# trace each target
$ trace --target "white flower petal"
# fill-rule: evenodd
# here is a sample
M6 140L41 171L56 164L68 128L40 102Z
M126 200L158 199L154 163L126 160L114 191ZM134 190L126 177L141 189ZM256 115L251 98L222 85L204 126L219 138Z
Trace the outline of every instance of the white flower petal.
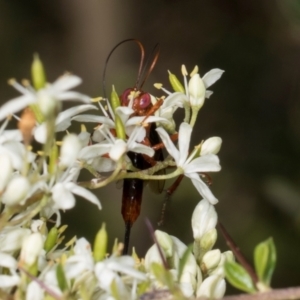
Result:
M97 144L93 145L90 145L85 147L81 149L78 155L78 159L83 160L87 160L95 158L99 156L101 156L109 152L112 146L111 144Z
M16 269L17 267L17 263L16 259L12 256L8 254L0 252L0 266L3 267L11 269Z
M69 167L73 165L77 157L79 152L82 148L81 143L77 135L73 134L69 134L64 137L62 147L61 145L60 154L60 165L61 165L65 167Z
M192 131L192 128L188 123L182 122L179 129L178 142L180 157L178 161L176 161L178 166L182 167L187 158L189 153L188 154L189 148L191 135Z
M42 144L44 144L46 142L47 138L47 128L46 123L43 123L40 125L36 128L35 127L34 133L34 137L36 141Z
M56 119L56 132L64 131L65 130L70 126L71 122L71 117L72 117L81 113L88 110L97 110L97 107L93 105L89 104L84 104L86 105L81 105L75 106L65 110L60 113L59 114Z
M209 99L210 97L213 93L212 91L208 90L206 90L205 94L205 98Z
M219 80L222 75L224 72L223 70L216 68L215 68L206 73L202 78L202 79L204 83L206 88L207 88L213 84L218 80Z
M12 114L16 113L21 110L33 103L36 102L36 98L31 94L27 94L13 99L7 102L0 107L0 121Z
M51 87L56 91L54 92L60 92L68 90L73 88L81 84L82 81L80 77L73 75L64 75L59 78L53 83Z
M26 228L13 227L11 228L6 227L5 229L0 232L0 251L8 253L11 253L15 251L20 249L24 238L31 233L31 230Z
M178 150L175 146L173 142L171 140L168 133L161 127L160 127L156 129L162 141L170 155L173 157L177 164L180 158L180 154Z
M97 197L93 193L88 190L84 188L79 186L72 182L69 182L65 184L66 188L74 194L78 195L94 204L99 208L97 209L101 209L101 205L100 202Z
M21 131L18 129L14 129L16 130L5 130L1 133L0 138L0 144L2 144L10 140L11 141L15 141L20 142L24 139L23 138Z
M131 115L135 112L134 111L132 108L125 106L120 106L122 107L117 107L115 111L115 112L121 119L124 125L126 123L130 116Z
M52 198L55 203L55 208L65 209L69 209L75 206L75 198L73 194L68 190L66 186L65 186L61 183L57 183L52 189Z
M154 155L155 151L151 148L145 145L139 143L133 142L128 145L128 150L134 152L138 153L145 154L150 157L152 157Z
M0 275L0 288L5 288L12 287L19 284L20 280L20 277L16 274L11 276L7 275Z
M32 281L28 284L26 294L26 300L39 300L44 299L44 291L41 286L37 282L33 281Z
M91 98L90 97L80 93L73 91L65 91L67 92L63 92L60 94L55 95L56 99L62 101L66 101L70 100L75 101L80 101L85 103L89 103L91 102Z
M106 124L110 128L114 128L115 125L113 121L109 118L108 117L95 115L83 114L84 115L79 115L72 118L72 120L80 122L88 122Z
M199 175L195 173L192 173L187 175L191 180L197 190L202 197L207 200L213 205L215 205L217 202L218 204L218 199L214 196L207 185L200 179Z
M165 109L167 107L183 107L183 103L189 101L186 95L180 92L175 92L168 96L164 101L161 107L161 109Z
M91 166L98 172L110 172L114 170L115 170L116 166L116 162L110 159L111 158L101 157L97 157L92 161Z
M198 157L192 160L191 162L184 166L184 170L185 174L203 172L216 172L221 170L221 167L219 163L219 157L213 154L209 154L204 156Z
M120 139L116 139L109 152L109 156L112 160L117 161L118 161L123 154L126 153L127 149L127 145L124 140Z

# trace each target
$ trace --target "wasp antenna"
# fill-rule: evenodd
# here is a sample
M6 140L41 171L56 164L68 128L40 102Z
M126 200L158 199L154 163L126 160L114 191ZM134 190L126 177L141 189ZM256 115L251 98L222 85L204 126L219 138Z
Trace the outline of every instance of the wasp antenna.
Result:
M140 62L137 79L136 83L136 87L137 86L140 79L144 62L145 54L144 48L142 44L139 40L132 38L131 39L127 39L120 42L116 45L113 48L110 52L106 59L103 73L102 78L102 85L104 98L108 98L106 96L106 71L109 60L112 55L117 48L121 45L127 42L136 42L138 45L140 49L141 53L141 57Z
M143 69L143 72L142 72L144 76L142 77L144 78L142 82L138 87L138 89L141 89L149 76L154 68L158 59L160 51L160 47L159 43L157 43L152 50L151 54L148 59ZM149 63L150 65L148 68ZM152 62L151 60L152 58ZM151 61L151 64L150 63Z

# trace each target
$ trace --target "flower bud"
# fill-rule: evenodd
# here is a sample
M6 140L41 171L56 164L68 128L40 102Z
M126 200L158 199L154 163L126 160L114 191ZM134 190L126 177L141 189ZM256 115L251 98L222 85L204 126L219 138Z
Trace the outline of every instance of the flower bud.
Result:
M184 88L176 76L169 71L168 70L169 76L169 80L174 91L177 92L185 93L185 89Z
M93 255L95 262L97 262L102 260L105 258L107 251L107 245L108 237L107 232L105 227L105 223L103 223L101 228L96 235L94 243L93 254Z
M195 240L200 240L206 232L210 231L212 229L216 227L218 217L216 212L214 206L210 204L210 202L205 199L202 199L198 204L194 210L192 217L192 225L193 235Z
M123 140L125 140L126 136L125 129L121 119L119 115L115 114L115 126L117 137ZM115 90L114 85L112 90L111 97L111 105L114 112L115 112L116 108L121 106L119 97L116 91Z
M145 268L148 272L149 270L150 272L151 268L152 263L156 262L161 264L162 262L162 260L156 244L153 244L148 250L145 256L145 264L144 262ZM163 254L164 256L164 253Z
M61 106L61 102L56 100L49 92L43 89L42 89L37 92L37 101L40 111L45 118L53 118L60 110Z
M30 184L28 179L27 178L20 175L16 175L18 176L13 177L10 182L9 182L5 191L2 197L2 203L8 205L6 206L11 206L19 204L23 205L25 203L27 194L28 194L30 188Z
M211 274L209 275L218 275L223 277L225 276L224 271L224 265L228 260L228 262L232 262L235 261L234 255L233 255L232 251L226 251L221 254L221 258L219 263L217 267L209 273Z
M198 110L203 106L205 98L205 94L206 90L205 86L199 74L197 73L198 74L194 74L189 81L188 88L190 99L190 104L192 107L196 107Z
M207 251L211 250L215 243L217 239L217 230L214 228L213 228L202 236L201 240L195 240L194 242L194 246L193 251L197 261L199 263L201 262L202 258Z
M210 299L219 299L223 297L225 293L226 288L226 284L224 279L222 277L215 275L206 278L202 283L198 289L197 292L196 296L200 298L201 297L207 298Z
M155 235L159 244L163 251L166 255L166 257L171 257L173 254L173 242L171 237L166 233L162 231L158 230L156 230L155 233Z
M60 162L61 166L65 167L69 167L73 165L77 158L78 154L81 149L82 148L81 143L77 136L74 134L69 134L64 137L62 146L60 152Z
M36 54L35 53L34 58L31 68L33 85L36 90L39 90L45 87L46 83L46 76L43 64L41 60L39 58L38 54Z
M1 168L0 177L0 193L2 193L6 186L12 174L13 170L13 168L10 156L8 154L4 153L3 152L0 156L0 164Z
M216 250L212 250L205 253L202 259L201 265L201 269L204 273L208 273L213 269L217 267L221 259L221 253L219 249L214 249Z
M20 261L25 264L29 266L33 265L36 261L43 248L43 239L41 234L39 233L32 233L23 240L22 249L21 247Z
M196 289L197 284L196 277L190 273L188 272L184 272L181 277L179 283L180 289L185 297L189 298L193 296Z
M58 230L55 226L51 228L48 234L44 244L44 250L47 252L49 252L56 244L58 237Z
M222 140L220 137L212 137L206 140L205 140L201 147L201 151L200 154L201 156L209 154L217 154L221 148Z

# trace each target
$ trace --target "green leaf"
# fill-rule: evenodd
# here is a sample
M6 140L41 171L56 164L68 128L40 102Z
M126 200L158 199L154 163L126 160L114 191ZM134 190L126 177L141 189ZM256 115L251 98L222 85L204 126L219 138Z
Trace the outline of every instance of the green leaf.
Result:
M276 249L272 238L270 238L265 241L257 245L254 251L254 257L255 269L260 281L269 287L271 280L275 267L276 263Z
M224 270L226 278L230 283L232 285L238 289L239 289L248 293L252 293L256 292L256 289L250 276L247 272L242 266L235 262L231 261L227 261L224 265Z

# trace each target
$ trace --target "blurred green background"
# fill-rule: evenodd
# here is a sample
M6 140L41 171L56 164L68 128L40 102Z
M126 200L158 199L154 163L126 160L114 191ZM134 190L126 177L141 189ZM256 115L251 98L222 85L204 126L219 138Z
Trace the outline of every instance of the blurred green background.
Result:
M212 192L221 200L216 207L220 219L242 250L251 261L254 245L272 235L278 250L278 264L273 283L276 287L300 285L300 226L299 222L300 200L300 100L300 0L263 0L259 1L243 0L153 0L149 1L81 0L46 1L38 0L0 0L0 99L4 102L18 94L6 84L8 78L14 77L19 80L30 76L30 66L33 53L38 52L44 62L50 83L67 70L82 77L84 81L79 90L94 97L102 95L102 74L105 60L111 48L121 40L134 37L141 40L149 54L154 45L159 41L161 49L159 60L144 89L160 95L153 87L153 82L161 82L169 88L167 69L180 76L180 66L184 63L190 71L197 63L201 75L216 67L226 70L223 76L213 87L214 94L205 104L200 113L193 137L195 144L211 136L222 136L223 144L220 154L222 172L213 175ZM75 209L64 214L63 221L69 224L68 235L86 236L91 242L102 222L106 221L111 245L114 237L123 238L123 222L120 214L122 190L113 185L97 192L103 206L102 212L80 198ZM180 238L185 243L192 243L190 220L193 209L200 199L190 182L186 179L172 199L167 209L165 224L161 229ZM107 82L115 85L119 93L135 84L139 58L139 53L135 44L126 44L117 50L109 64ZM154 195L145 187L142 213L132 231L132 243L136 248L139 255L143 255L152 242L144 221L147 216L155 226L159 218L163 197ZM221 235L217 246L227 249Z

